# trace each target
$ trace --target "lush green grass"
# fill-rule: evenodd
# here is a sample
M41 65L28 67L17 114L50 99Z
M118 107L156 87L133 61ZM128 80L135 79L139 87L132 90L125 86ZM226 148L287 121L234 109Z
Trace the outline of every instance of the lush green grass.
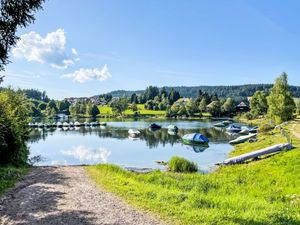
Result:
M117 166L109 165L101 165L85 167L93 180L104 188L117 194L132 204L155 213L173 224L252 224L256 225L271 224L300 224L300 141L295 139L293 144L297 147L290 151L286 151L264 159L243 164L219 168L216 172L204 175L198 174L181 174L156 171L148 174L138 174L124 171ZM270 134L258 135L258 142L250 144L246 143L238 145L231 155L236 155L254 150L277 143L286 141L277 131Z
M169 160L168 165L168 169L173 172L184 172L188 173L197 172L198 170L197 164L186 159L181 157L175 156L174 156Z
M5 166L0 167L0 197L8 188L13 187L16 182L17 181L24 175L30 171L30 168L28 167L19 167L19 168L7 166Z
M165 111L163 110L149 110L145 109L144 105L142 104L137 104L138 110L138 112L142 115L154 115L161 116L165 115ZM111 107L107 106L99 106L100 114L103 115L109 115L109 116L113 115L113 112ZM124 113L126 115L132 115L134 114L132 110L130 109L126 109Z

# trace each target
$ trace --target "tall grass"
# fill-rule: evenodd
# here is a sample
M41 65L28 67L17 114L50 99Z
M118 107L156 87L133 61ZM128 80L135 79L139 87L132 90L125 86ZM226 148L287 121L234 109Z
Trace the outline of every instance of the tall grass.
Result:
M196 172L198 171L198 167L197 167L196 163L190 161L184 158L176 156L174 156L169 160L168 165L168 169L172 172L190 173Z

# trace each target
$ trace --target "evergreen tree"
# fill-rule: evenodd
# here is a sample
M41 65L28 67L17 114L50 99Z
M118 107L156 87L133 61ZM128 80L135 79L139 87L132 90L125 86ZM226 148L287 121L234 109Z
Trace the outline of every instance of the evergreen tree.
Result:
M255 117L259 115L263 115L267 113L268 109L268 106L267 97L264 91L256 91L253 96L252 96L250 100L250 104L251 114Z

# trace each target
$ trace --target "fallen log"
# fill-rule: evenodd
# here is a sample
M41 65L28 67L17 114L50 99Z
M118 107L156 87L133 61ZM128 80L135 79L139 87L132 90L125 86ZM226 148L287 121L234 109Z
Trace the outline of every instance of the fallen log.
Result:
M250 159L256 158L260 156L269 154L274 153L280 151L284 149L290 149L292 148L292 144L288 143L283 143L285 144L279 144L275 145L251 152L247 153L234 157L227 159L219 163L216 164L219 165L227 165L239 163L243 162Z

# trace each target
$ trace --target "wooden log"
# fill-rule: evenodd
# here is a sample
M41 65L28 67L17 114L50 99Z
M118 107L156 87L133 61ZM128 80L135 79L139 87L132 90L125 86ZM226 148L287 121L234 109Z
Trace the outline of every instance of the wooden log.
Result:
M239 156L234 157L227 159L222 162L217 164L218 165L225 165L234 164L246 161L247 160L272 153L274 153L280 151L284 149L291 149L292 147L293 146L289 143L285 143L283 144L279 144L275 145L262 149L258 150L248 153L243 154Z

